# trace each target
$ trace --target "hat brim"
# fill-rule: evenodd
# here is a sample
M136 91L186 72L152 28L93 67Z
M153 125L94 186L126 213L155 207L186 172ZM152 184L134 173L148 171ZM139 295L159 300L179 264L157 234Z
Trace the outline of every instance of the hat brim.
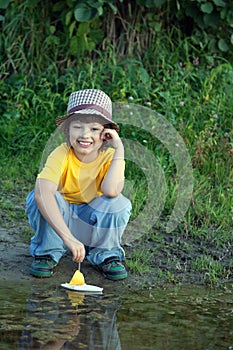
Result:
M71 117L71 116L80 115L91 115L96 116L100 119L103 124L111 124L113 129L114 129L118 132L119 131L119 127L117 123L114 122L110 119L105 116L101 113L95 110L91 109L87 109L78 111L62 116L60 116L56 117L55 121L57 126L61 126L63 123L65 121Z

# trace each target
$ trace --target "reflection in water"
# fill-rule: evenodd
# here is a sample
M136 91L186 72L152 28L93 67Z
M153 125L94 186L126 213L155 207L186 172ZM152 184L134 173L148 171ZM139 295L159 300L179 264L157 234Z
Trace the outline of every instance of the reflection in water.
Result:
M35 288L32 292L28 299L26 323L18 344L18 350L35 349L51 350L66 349L95 349L120 350L121 347L116 325L116 314L118 307L118 302L113 297L104 299L103 295L85 295L74 292L66 291L62 293L59 289L52 292L43 292Z
M35 280L31 286L30 282L19 284L0 282L0 295L1 299L0 310L0 350L68 349L73 350L81 349L96 350L165 350L233 350L233 285L229 284L220 289L210 289L199 286L171 286L164 289L157 288L150 290L131 291L122 285L113 283L110 287L104 289L104 295L86 296L57 287L51 286L52 281L48 282ZM115 292L107 290L112 286Z
M131 299L122 300L122 306L117 315L118 319L118 330L121 341L122 349L129 350L212 350L233 350L233 286L227 286L221 289L212 290L201 286L190 286L170 287L163 290L157 289L141 294L136 295ZM132 333L134 336L134 345L132 348Z

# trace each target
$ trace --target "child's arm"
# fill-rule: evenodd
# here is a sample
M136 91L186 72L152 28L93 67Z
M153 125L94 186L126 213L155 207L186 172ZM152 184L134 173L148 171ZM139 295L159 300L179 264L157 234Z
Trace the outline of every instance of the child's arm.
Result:
M85 249L83 244L79 241L72 235L63 218L61 214L55 198L54 196L57 190L57 185L50 181L45 179L37 179L35 189L35 200L40 211L44 218L49 224L56 232L61 238L68 249L72 252L73 256L73 260L77 262L83 262L85 255Z
M113 129L104 129L102 137L107 138L114 148L115 150L108 172L101 185L101 189L104 195L108 197L115 197L119 195L123 189L124 185L124 173L125 169L124 152L124 147L122 142L117 132Z

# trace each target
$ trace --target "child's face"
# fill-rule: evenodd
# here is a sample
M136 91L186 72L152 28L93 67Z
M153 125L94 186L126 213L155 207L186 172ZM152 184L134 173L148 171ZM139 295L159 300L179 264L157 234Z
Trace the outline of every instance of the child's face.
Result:
M74 151L76 156L82 161L86 162L90 162L96 159L98 155L98 152L103 143L102 132L104 129L103 125L96 121L85 122L80 120L75 120L70 122L69 133L70 143Z

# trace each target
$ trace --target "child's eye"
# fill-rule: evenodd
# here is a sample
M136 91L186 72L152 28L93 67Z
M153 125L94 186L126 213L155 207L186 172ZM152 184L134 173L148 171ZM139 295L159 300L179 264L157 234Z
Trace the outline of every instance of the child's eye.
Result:
M97 128L92 128L92 131L101 131L101 129Z

